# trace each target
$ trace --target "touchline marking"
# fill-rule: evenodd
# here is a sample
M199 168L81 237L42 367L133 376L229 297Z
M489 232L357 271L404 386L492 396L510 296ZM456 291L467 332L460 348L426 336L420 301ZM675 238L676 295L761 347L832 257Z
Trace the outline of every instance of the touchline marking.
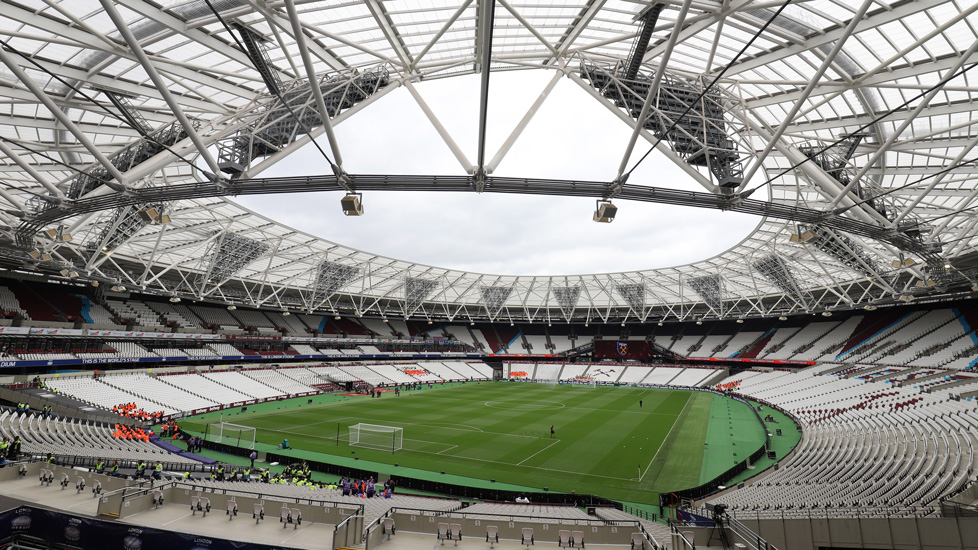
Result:
M452 446L436 453L434 454L439 454L439 455L445 452L453 449L458 447L458 445L454 445ZM451 455L449 456L453 456L455 455Z
M639 483L643 480L646 473L647 473L655 459L668 440L668 438L672 431L678 423L679 418L681 418L693 394L692 391L687 398L683 408L676 417L669 431L650 461L646 469L639 478Z
M521 465L528 460L533 457L548 449L561 440L557 439L552 443L551 444L530 456L519 462L517 465Z

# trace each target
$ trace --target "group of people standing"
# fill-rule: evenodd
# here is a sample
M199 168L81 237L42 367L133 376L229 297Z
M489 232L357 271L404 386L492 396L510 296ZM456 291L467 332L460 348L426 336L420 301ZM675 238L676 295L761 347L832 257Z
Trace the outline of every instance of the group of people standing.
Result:
M385 482L382 490L378 491L377 487L372 476L366 480L354 480L344 477L340 482L340 486L343 496L351 496L363 498L371 498L375 496L382 496L389 499L393 493L395 484L393 480L389 479Z

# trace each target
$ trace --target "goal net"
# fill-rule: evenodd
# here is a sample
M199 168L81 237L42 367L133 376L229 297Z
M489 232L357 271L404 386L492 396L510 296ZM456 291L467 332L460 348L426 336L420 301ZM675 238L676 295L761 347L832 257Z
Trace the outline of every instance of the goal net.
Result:
M356 446L382 450L389 450L392 452L402 449L403 437L403 429L399 427L360 423L349 426L349 442L350 446Z
M249 449L254 449L256 438L256 428L252 427L225 422L220 422L217 426L217 433L215 443L222 443L239 447L243 446Z

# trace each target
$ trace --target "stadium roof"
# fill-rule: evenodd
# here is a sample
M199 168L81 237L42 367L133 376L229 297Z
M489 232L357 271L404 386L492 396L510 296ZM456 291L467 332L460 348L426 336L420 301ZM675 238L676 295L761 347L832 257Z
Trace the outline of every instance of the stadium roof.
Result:
M4 0L0 29L0 203L5 265L177 296L265 306L412 318L621 321L782 315L869 306L973 290L978 272L971 248L978 238L975 115L978 3L957 1L809 1L669 0L655 4L634 1L496 2L237 0L164 1ZM633 272L554 277L477 274L383 257L305 234L235 204L235 195L326 190L372 192L383 189L549 194L646 201L758 214L759 225L749 238L723 254L684 266ZM633 160L651 144L703 186L702 192L678 192L628 180L624 169L601 183L493 177L492 170L506 151L462 151L445 131L441 133L459 162L457 173L426 176L369 175L342 164L342 147L331 130L398 86L412 90L422 80L478 73L485 86L492 71L538 69L571 79L637 131ZM262 180L261 173L319 135L322 152L333 166L320 177Z

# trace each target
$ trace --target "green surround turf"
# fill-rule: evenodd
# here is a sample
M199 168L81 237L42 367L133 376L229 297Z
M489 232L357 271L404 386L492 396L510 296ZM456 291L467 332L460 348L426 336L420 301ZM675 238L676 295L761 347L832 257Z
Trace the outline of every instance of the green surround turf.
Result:
M532 490L547 487L554 491L588 493L635 503L657 503L658 493L683 489L709 481L733 465L734 451L742 459L764 443L764 431L747 405L707 392L615 387L501 383L438 385L434 390L404 391L399 398L389 393L378 399L332 395L313 396L313 405L306 404L308 398L249 406L247 413L225 411L224 420L258 428L258 450L273 451L284 436L296 450L285 453L300 458L322 460L358 468L472 486L490 486L501 489ZM361 422L404 427L404 449L395 453L351 447L346 443L347 425ZM204 422L220 422L221 413L210 413L180 422L184 429L202 432ZM794 424L784 416L786 433L795 433ZM550 439L549 426L556 425L556 439ZM337 424L340 428L340 445L336 445Z

